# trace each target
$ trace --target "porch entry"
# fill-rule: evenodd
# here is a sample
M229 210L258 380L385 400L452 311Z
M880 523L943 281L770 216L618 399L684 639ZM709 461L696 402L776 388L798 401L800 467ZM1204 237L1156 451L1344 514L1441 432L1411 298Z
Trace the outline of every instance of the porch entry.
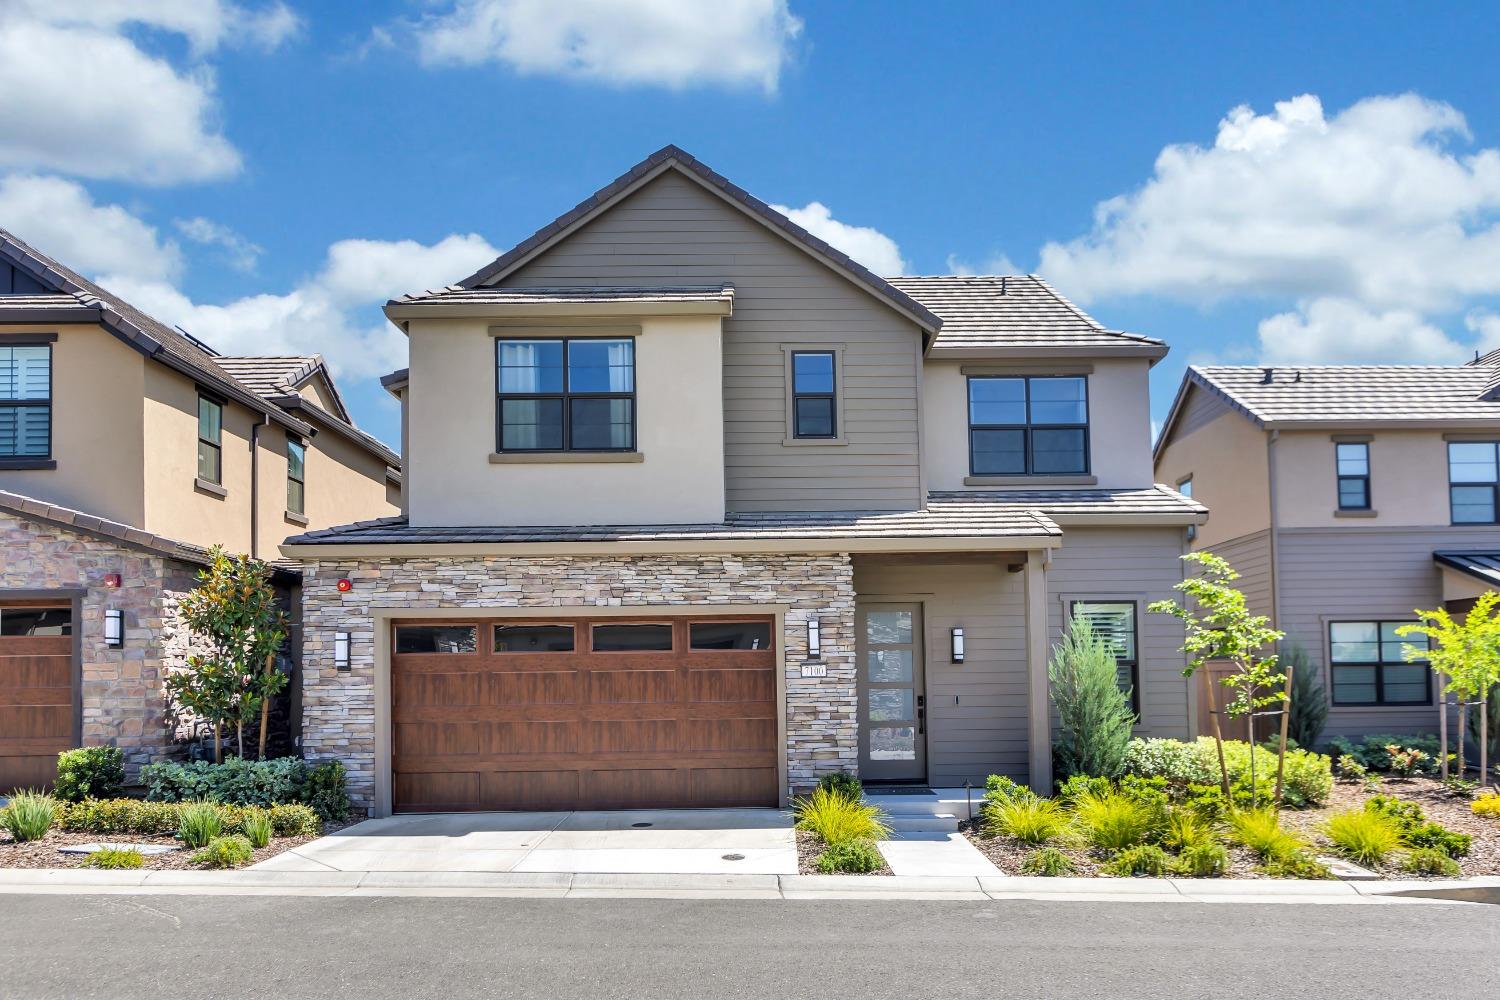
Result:
M923 782L927 781L924 666L921 611L919 604L869 603L856 606L859 716L859 769L862 780L881 782Z

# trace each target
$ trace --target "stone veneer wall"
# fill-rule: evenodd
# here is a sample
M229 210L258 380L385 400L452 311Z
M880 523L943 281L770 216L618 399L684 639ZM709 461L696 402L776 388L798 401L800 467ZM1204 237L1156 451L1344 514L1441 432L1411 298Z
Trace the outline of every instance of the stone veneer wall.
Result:
M358 807L373 807L376 725L374 611L385 608L418 616L423 608L527 608L581 611L599 607L711 608L728 604L780 604L788 606L783 641L786 688L787 774L791 790L807 789L825 772L857 769L857 738L853 567L846 553L810 556L750 555L739 556L433 557L307 562L303 582L302 743L307 760L340 759L348 770L350 792ZM800 666L806 654L806 619L819 615L825 678L802 678ZM333 661L333 632L348 631L351 637L351 671L338 674ZM351 591L340 594L335 585L341 577L352 580Z
M82 602L82 620L73 626L82 630L82 735L84 745L113 745L124 749L128 781L134 781L140 767L171 752L174 728L163 686L165 673L185 662L189 638L177 614L177 601L193 584L196 567L91 536L8 514L0 514L0 597L7 590L87 589ZM124 610L125 642L119 650L104 645L103 617L106 607ZM123 585L117 590L101 585L107 573L120 573Z

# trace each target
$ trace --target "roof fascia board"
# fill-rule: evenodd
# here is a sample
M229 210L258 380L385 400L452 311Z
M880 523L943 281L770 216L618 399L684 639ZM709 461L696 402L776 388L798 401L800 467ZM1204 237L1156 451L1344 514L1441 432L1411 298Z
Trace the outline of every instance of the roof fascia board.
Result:
M1128 344L1107 347L1069 346L1032 346L965 348L947 348L937 345L928 350L927 356L931 359L1044 358L1063 357L1071 359L1091 357L1130 357L1150 359L1154 363L1169 354L1169 348L1165 345L1143 343L1138 345Z
M346 439L360 447L368 453L379 458L388 465L394 464L399 466L400 458L395 452L383 446L377 447L358 431L296 393L276 398L279 403L289 409L293 409L307 414L310 422L305 425L310 431L315 423L319 429L326 429Z
M1186 400L1190 388L1196 386L1211 393L1250 421L1259 429L1269 429L1274 425L1203 376L1192 366L1188 366L1162 429L1153 448L1153 461L1158 460L1163 449L1169 441Z
M298 559L378 558L395 556L482 555L508 555L713 554L770 553L779 554L811 554L877 552L991 552L1060 549L1063 539L1057 534L1027 536L957 537L743 539L666 541L622 541L471 543L284 543L279 547L286 557Z
M99 323L103 311L96 307L81 304L75 307L63 306L0 309L0 324L76 324Z
M1209 512L1154 513L1111 514L1107 513L1069 513L1058 511L1046 511L1048 517L1061 526L1118 526L1129 527L1202 525L1208 522Z
M705 301L673 301L667 302L621 301L489 303L406 303L398 301L388 302L384 308L385 316L393 321L434 318L543 317L677 316L686 315L732 316L732 297Z

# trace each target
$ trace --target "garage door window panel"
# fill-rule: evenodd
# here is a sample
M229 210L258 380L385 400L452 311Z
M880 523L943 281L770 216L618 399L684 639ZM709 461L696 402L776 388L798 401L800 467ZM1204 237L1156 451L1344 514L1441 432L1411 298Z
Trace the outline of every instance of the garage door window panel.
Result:
M548 625L521 625L513 626L497 625L494 629L494 639L493 648L496 653L558 653L573 652L575 648L575 630L573 625L554 626Z
M673 626L668 624L593 625L592 648L594 652L637 652L670 651L673 647Z
M399 654L437 653L450 654L474 653L477 649L477 627L472 625L450 626L425 626L401 626L396 629L395 651Z

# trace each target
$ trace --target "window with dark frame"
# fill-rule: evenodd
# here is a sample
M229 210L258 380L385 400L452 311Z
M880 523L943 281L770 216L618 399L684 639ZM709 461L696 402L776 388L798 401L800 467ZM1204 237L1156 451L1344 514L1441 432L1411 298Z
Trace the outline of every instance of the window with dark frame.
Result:
M1193 480L1190 475L1177 484L1177 489L1182 495L1191 499L1193 495ZM1187 527L1186 537L1189 542L1195 540L1197 533L1197 525L1190 523Z
M1117 683L1122 691L1128 692L1132 711L1140 716L1138 633L1137 605L1135 601L1079 601L1071 602L1070 615L1085 620L1095 635L1107 640L1115 657L1117 668Z
M838 437L836 394L836 359L834 351L793 351L791 356L792 376L793 436L798 439L832 439Z
M44 345L0 346L0 459L48 459L51 454L51 347Z
M287 441L287 511L298 514L305 514L305 479L306 445L300 438L289 435Z
M197 474L199 479L217 485L221 485L222 471L222 403L200 394L198 398L198 425Z
M1399 637L1395 629L1414 622L1394 620L1329 622L1329 657L1333 705L1345 706L1379 706L1424 705L1431 703L1430 670L1425 660L1407 661L1404 655L1405 646L1427 649L1428 643L1425 636Z
M1037 476L1086 474L1089 470L1087 393L1086 378L1079 376L970 376L968 382L970 469L971 475Z
M1371 510L1369 446L1366 442L1338 442L1335 446L1338 510Z
M497 452L606 451L633 451L636 447L634 360L634 339L621 337L497 339Z
M1492 442L1449 442L1448 447L1450 506L1452 524L1500 524L1496 514L1500 512L1500 443Z

